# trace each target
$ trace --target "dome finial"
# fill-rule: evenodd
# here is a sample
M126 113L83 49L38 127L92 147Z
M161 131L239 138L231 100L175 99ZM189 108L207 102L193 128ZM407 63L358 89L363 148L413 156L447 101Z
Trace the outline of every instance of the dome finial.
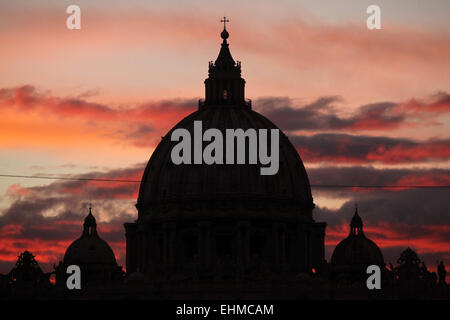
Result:
M362 220L358 213L358 207L356 202L355 204L355 212L350 224L351 230L351 234L357 235L362 234L363 224Z
M93 236L97 235L96 226L96 220L92 213L91 203L89 203L89 212L87 216L85 217L83 227L83 236Z
M224 30L226 30L226 22L230 22L229 21L226 17L225 15L222 20L220 21L224 23Z
M226 29L226 22L229 22L229 20L224 16L222 20L220 21L224 23L224 28L221 34L221 37L225 42L226 40L229 36L229 34Z

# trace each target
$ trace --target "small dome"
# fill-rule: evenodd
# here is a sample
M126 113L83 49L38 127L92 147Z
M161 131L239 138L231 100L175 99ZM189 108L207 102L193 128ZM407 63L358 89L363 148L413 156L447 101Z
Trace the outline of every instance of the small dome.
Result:
M375 264L380 265L384 265L384 259L381 251L377 245L371 240L366 237L363 231L363 225L362 220L358 214L357 208L351 222L351 230L349 236L337 245L332 255L331 264L337 266L346 266L369 265Z
M64 263L68 265L72 264L81 265L109 265L116 266L117 264L113 251L106 241L105 241L99 237L96 228L96 224L95 217L93 216L90 207L88 216L84 219L84 227L82 236L71 244L66 251L64 258Z
M64 256L64 262L67 264L75 264L79 265L84 264L100 264L117 265L116 260L113 252L110 246L102 239L98 237L81 237L73 242L68 248Z

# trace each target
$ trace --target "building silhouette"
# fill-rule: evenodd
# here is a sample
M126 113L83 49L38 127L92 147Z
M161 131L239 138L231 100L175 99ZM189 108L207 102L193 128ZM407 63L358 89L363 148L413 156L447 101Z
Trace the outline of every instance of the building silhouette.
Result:
M191 164L174 165L171 160L171 151L174 145L170 138L172 131L179 128L188 130L193 135L193 122L201 119L204 129L215 128L223 132L227 129L278 129L270 120L253 110L250 101L245 99L245 81L241 76L241 63L234 60L230 52L228 42L229 34L224 25L221 48L217 59L209 64L208 77L205 81L205 99L199 101L198 110L184 118L164 136L152 155L143 174L136 206L138 213L137 221L124 224L126 236L126 276L118 265L113 251L106 241L100 238L91 208L84 221L82 235L67 248L64 257L52 273L43 273L34 256L28 251L23 252L11 272L0 276L0 298L32 298L175 299L281 299L386 298L448 298L450 294L445 280L446 270L442 261L438 266L437 273L430 272L414 250L408 248L402 252L396 266L390 265L386 269L382 251L363 232L363 222L356 209L350 224L350 234L337 245L328 264L324 256L324 248L326 223L315 221L313 217L314 204L308 177L302 161L296 150L284 133L280 133L279 150L279 169L277 175L260 175L260 165L246 164ZM373 264L382 267L383 290L376 296L364 286L367 266ZM80 295L65 288L68 265L77 265L81 268L83 288ZM56 275L56 286L50 285L50 275Z
M96 220L92 213L91 206L89 212L84 221L82 235L70 244L65 253L63 261L56 267L56 281L58 285L65 286L67 276L66 271L68 266L72 265L76 265L80 267L82 276L81 279L83 285L104 284L120 281L123 276L122 267L118 266L114 253L108 243L100 237L98 233Z
M385 266L383 255L378 246L371 240L367 238L363 230L363 222L358 213L358 209L356 206L355 212L350 224L350 232L348 236L337 245L332 254L330 267L333 279L337 281L347 280L348 281L364 281L367 277L366 269L370 265L378 265L381 269Z
M261 175L259 165L245 164L188 164L174 165L171 160L171 151L175 144L170 138L173 130L180 128L188 130L194 137L193 124L196 120L202 121L203 129L215 128L224 133L226 129L278 129L270 120L253 110L250 101L245 99L245 81L241 76L241 63L234 60L229 49L229 32L224 28L221 34L222 42L220 51L216 60L209 63L208 77L205 81L205 99L200 101L198 110L184 118L164 136L152 155L143 174L137 202L138 217L135 222L125 224L127 244L126 270L130 274L138 272L168 285L182 282L186 288L195 287L195 281L228 281L232 278L245 287L262 279L294 279L297 274L321 269L325 262L324 249L325 223L314 221L312 213L314 205L307 173L297 151L284 133L280 133L279 150L280 155L279 170L276 175Z

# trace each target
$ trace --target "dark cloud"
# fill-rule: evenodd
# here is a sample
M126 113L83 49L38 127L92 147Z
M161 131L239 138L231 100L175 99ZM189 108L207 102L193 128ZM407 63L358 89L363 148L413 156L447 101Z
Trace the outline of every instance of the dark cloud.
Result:
M394 129L406 126L417 126L420 120L437 120L438 115L450 112L450 95L445 92L440 92L427 100L411 99L405 102L399 102L382 101L360 106L351 115L343 116L342 107L343 99L339 96L328 96L320 97L310 103L300 103L288 97L262 97L254 101L254 108L268 117L282 129L287 131L310 130L316 131L369 130L379 130ZM196 109L198 99L170 99L146 102L135 105L112 106L104 104L87 101L92 95L80 95L76 97L60 97L52 95L50 91L42 92L32 85L26 85L17 87L0 89L0 102L6 107L18 108L23 111L37 110L41 112L46 112L63 117L75 117L95 122L102 121L108 121L121 122L125 119L134 125L131 131L126 128L124 134L147 134L164 124L164 130L168 129L167 125L174 125L173 120L188 114Z
M404 103L388 102L390 101L372 103L358 107L352 114L345 117L341 115L343 110L337 106L344 101L338 96L321 97L311 103L305 104L300 104L288 97L266 97L255 100L255 108L269 118L283 130L288 131L310 130L315 131L337 131L384 130L388 130L404 127L418 126L418 120L427 120L434 119L437 124L437 115L450 112L450 95L442 91L427 102L412 99Z
M380 160L389 162L404 161L409 155L400 156L398 161L395 151L386 157L382 149L395 147L404 148L417 148L421 149L423 144L412 140L381 137L358 136L358 138L344 135L331 135L322 134L307 138L300 135L296 136L293 132L305 130L315 132L385 130L429 124L439 124L437 116L450 112L449 96L445 91L437 94L427 101L412 99L404 103L388 102L378 102L358 107L351 115L344 115L341 106L343 99L338 96L320 97L311 103L301 104L288 97L268 97L256 99L254 105L256 110L262 112L282 129L291 134L292 138L306 144L305 148L310 149L312 153L306 155L314 160L316 153L319 157L328 154L316 149L325 144L331 151L333 155L345 160L345 156L339 155L348 151L352 161L362 161L361 156L371 156L370 161ZM134 105L113 106L88 101L83 97L59 97L47 92L42 92L30 84L20 87L0 89L0 104L6 108L15 108L21 111L55 115L64 118L77 118L102 129L102 134L121 141L126 141L138 147L146 147L153 146L159 141L158 137L165 134L175 123L175 119L180 119L197 108L197 99L178 99L151 101ZM448 140L439 140L430 146L434 151L427 150L432 157L442 158L437 149L442 143L447 144L443 149L448 150ZM377 144L368 150L370 143ZM345 144L351 138L351 146ZM307 143L314 143L314 149ZM379 152L381 159L377 159ZM427 146L433 141L428 141ZM448 158L448 152L444 153ZM426 154L423 158L428 159Z
M17 255L25 250L29 250L36 256L42 267L45 267L45 271L51 271L51 266L63 257L65 251L70 243L81 236L83 220L88 212L88 203L74 197L70 197L57 199L49 197L38 199L21 199L14 202L0 217L0 266L5 267L0 269L0 273L7 273L12 267ZM112 247L120 265L125 265L125 254L124 249L125 239L123 223L133 221L136 217L136 211L133 205L133 201L111 199L109 200L93 200L93 212L96 217L100 236L107 241Z
M341 163L366 163L377 162L389 164L421 162L440 160L447 160L450 156L450 139L431 139L423 141L419 141L403 138L394 138L379 136L370 136L324 133L309 136L292 134L288 136L303 158L306 162L337 161Z
M85 173L73 176L67 174L67 178L79 179L81 180L58 180L48 185L31 187L29 188L16 187L8 189L9 195L13 197L25 194L30 198L48 197L50 195L56 195L59 197L75 197L81 199L133 199L137 197L139 183L127 181L140 181L145 165L144 163L140 163L127 168L122 168L110 170L105 172L95 171ZM112 180L125 180L123 181L107 181L89 180L90 178Z
M378 162L391 164L446 160L450 158L450 139L417 141L411 139L329 133L322 133L309 136L292 133L298 130L324 131L329 130L376 130L397 128L407 125L426 114L449 112L448 95L441 93L430 102L412 100L407 103L380 102L359 107L354 114L344 117L338 114L338 105L343 100L337 96L320 98L309 104L297 106L290 98L266 98L257 100L254 105L283 129L288 131L291 140L304 160L311 162L329 161L335 163L364 164ZM80 235L82 222L86 214L89 200L93 201L95 214L98 218L100 235L111 244L122 265L124 264L124 237L123 222L135 220L136 214L134 205L140 183L93 181L57 181L48 185L25 188L18 185L8 188L8 195L13 203L0 214L0 269L11 263L22 250L29 249L48 267L62 255L69 244ZM328 222L327 237L328 249L347 235L342 230L342 226L348 226L357 200L368 233L391 257L410 241L428 259L449 258L450 224L448 189L370 190L359 192L352 190L333 190L313 189L313 195L324 194L349 199L341 208L334 210L324 208L319 202L314 212L315 220ZM127 123L114 128L113 134L140 146L148 146L150 141L172 125L174 120L195 109L195 100L169 100L148 103L133 107L113 107L86 101L83 97L62 98L39 92L31 85L12 89L0 89L0 101L26 112L34 109L53 113L62 117L75 116L90 121L112 121L120 123L126 119ZM347 168L328 167L308 169L311 184L378 185L440 185L449 184L449 169L378 169L358 166ZM140 164L132 167L113 170L106 172L96 171L76 176L82 178L140 180L145 164Z
M100 235L111 244L120 265L124 265L125 259L124 247L125 243L123 223L132 221L136 219L136 210L134 206L136 200L139 183L108 181L92 181L86 180L64 181L58 181L46 185L26 188L17 186L8 189L8 196L12 201L11 205L0 214L0 266L4 266L0 273L6 273L11 269L18 254L25 250L30 250L37 258L46 271L50 271L52 264L61 259L68 245L81 235L83 220L88 212L89 201L92 201L94 215L96 216ZM76 176L81 179L91 178L104 179L140 180L145 164L138 164L129 168L117 169L106 172L92 172Z
M326 251L329 260L336 244L349 234L349 224L354 213L356 202L359 209L359 215L363 218L365 234L381 247L386 261L395 263L401 252L408 246L415 248L429 267L435 268L436 261L443 260L450 264L450 201L447 201L449 188L416 189L332 189L312 188L312 196L347 199L339 209L330 209L325 207L325 203L315 201L317 206L313 213L315 220L327 222L326 241L327 246ZM307 170L312 184L375 185L441 185L448 186L450 179L450 169L425 169L417 168L405 169L383 169L356 166L358 167L334 167L312 168Z
M390 168L376 168L368 166L335 167L331 166L327 167L311 168L307 169L311 184L345 185L355 186L360 185L389 186L412 185L420 185L435 186L450 185L450 169L443 169L433 168L429 169L419 168L411 168L413 169L401 168L396 169Z
M284 97L269 97L256 100L254 104L257 111L259 111L269 118L283 130L287 131L304 130L331 129L331 124L336 125L344 125L339 123L345 121L336 116L334 104L341 101L340 97L334 96L332 97L322 97L311 103L300 107L295 107L293 102L290 98Z
M299 106L295 104L293 100L289 98L263 98L255 101L256 108L275 123L283 130L289 131L304 130L318 130L322 131L333 130L377 130L391 128L395 128L405 124L406 119L405 115L395 114L393 111L398 104L391 102L383 102L371 104L359 107L355 113L348 117L343 117L338 115L338 111L337 104L343 101L339 96L332 96L330 97L321 97L309 104Z
M318 207L315 211L315 216L326 221L332 225L338 225L350 220L354 212L355 203L357 202L362 217L370 224L375 224L381 221L388 221L393 224L403 225L403 224L424 226L422 225L450 225L450 201L445 201L448 197L448 189L443 188L441 189L411 189L398 191L382 190L375 190L371 192L363 193L354 193L352 199L344 204L340 209L334 210Z
M0 272L4 273L10 270L17 255L25 249L32 250L47 272L51 269L51 264L61 259L67 247L72 241L80 236L83 220L88 210L88 193L93 201L94 213L98 220L100 235L111 244L120 264L125 264L125 243L123 223L136 219L135 199L136 195L131 193L124 199L123 195L130 190L111 182L108 188L105 182L74 181L58 181L45 186L26 188L28 192L9 195L15 198L10 207L3 211L0 217L0 265L5 267ZM444 189L415 189L398 191L384 190L374 190L364 193L358 193L347 190L346 197L352 199L336 210L325 209L319 202L314 214L316 221L324 221L328 223L326 242L329 255L336 243L348 235L348 224L354 212L354 204L357 200L367 235L379 244L385 254L387 261L398 254L408 244L417 248L429 265L436 259L448 260L450 236L450 202L446 201L448 191ZM380 169L360 167L346 168L335 168L329 167L308 170L312 183L350 183L355 181L359 184L368 181L375 184L393 184L407 177L415 176L436 179L440 176L448 175L449 171L442 169ZM133 178L140 177L143 167L143 163L129 168L119 169L104 173L96 172L88 173L79 177L116 178ZM105 189L110 193L105 197ZM139 184L134 184L136 189ZM312 195L316 194L315 188Z
M446 264L450 264L450 214L450 202L445 200L448 196L448 189L412 189L395 192L390 191L374 191L367 193L348 195L351 199L343 204L339 209L333 210L318 206L313 213L315 220L327 222L326 239L328 259L336 245L349 234L349 225L355 209L355 203L357 203L359 214L363 220L365 233L370 238L382 249L386 261L395 262L402 250L409 246L418 251L424 261L431 266L437 260L444 260Z

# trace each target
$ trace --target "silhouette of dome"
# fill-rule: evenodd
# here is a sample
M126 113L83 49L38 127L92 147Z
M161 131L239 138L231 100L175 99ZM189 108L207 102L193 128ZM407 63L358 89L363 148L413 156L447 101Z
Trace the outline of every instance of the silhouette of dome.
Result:
M228 48L228 44L224 38L220 52L215 64L210 63L209 78L205 80L206 88L206 100L200 103L199 110L191 114L182 120L165 135L151 156L143 175L140 188L137 206L143 212L149 212L153 205L153 215L159 211L155 206L176 201L178 204L200 200L226 199L230 205L235 200L253 198L263 199L267 202L274 201L282 201L295 207L300 211L310 211L314 206L308 177L303 164L296 150L285 135L281 131L279 145L280 157L278 174L272 176L260 174L260 165L184 165L173 165L171 159L171 151L178 142L170 140L172 131L181 128L188 130L193 138L194 121L202 120L203 132L209 128L217 128L223 133L228 129L279 129L272 122L262 115L252 110L250 104L244 100L243 95L245 82L240 76L240 63L235 63ZM217 95L217 87L225 88L223 82L227 82L226 97Z
M99 237L97 230L96 220L92 213L91 207L89 213L84 220L82 236L76 240L68 247L64 256L63 262L60 262L58 266L55 266L56 278L57 285L64 285L67 277L66 270L69 265L76 265L80 267L82 275L81 280L84 284L95 284L116 282L122 280L123 276L123 268L117 265L116 259L113 251L106 241Z
M351 227L349 236L337 245L332 255L331 264L335 266L356 266L360 265L363 266L375 264L378 265L384 265L384 261L382 253L378 246L371 240L366 237L363 231L363 225L362 220L358 213L358 209L356 207L354 216L351 221Z
M223 280L235 277L255 281L268 272L273 276L288 276L292 279L300 272L309 272L313 269L320 269L324 262L324 236L326 224L317 222L311 217L314 205L307 173L300 157L286 135L266 117L252 110L251 101L245 99L245 81L241 76L241 62L233 60L227 40L230 34L224 29L221 34L222 44L216 60L209 62L208 76L205 80L205 99L199 101L198 110L184 118L167 133L153 152L143 174L137 201L138 219L134 222L125 224L127 243L127 273L139 272L166 281L170 278L186 279L186 286L196 279L210 279ZM202 133L211 128L219 130L224 138L223 145L226 149L226 129L253 131L279 129L279 168L275 175L261 175L261 164L236 164L193 164L195 135L194 130L194 121L201 121ZM187 130L191 136L191 164L173 164L171 156L172 150L179 143L171 140L172 132L178 129ZM249 146L246 140L246 153L247 159ZM201 152L209 143L204 141Z
M117 265L113 251L106 241L105 241L99 237L96 228L96 221L94 216L92 215L91 208L89 208L89 212L84 221L84 227L82 235L69 246L64 256L64 262L69 265L71 264L80 265L86 264L93 265Z
M194 120L202 120L203 130L210 128L216 128L224 132L226 128L233 129L241 128L245 131L250 128L265 129L277 129L275 125L265 117L254 111L244 108L209 107L197 111L185 118L179 123L165 136L156 149L147 165L142 178L137 206L147 211L151 206L175 201L179 204L199 200L213 200L227 199L230 205L233 200L241 200L251 198L258 198L268 202L282 201L291 204L300 210L313 208L313 201L308 177L302 162L297 152L284 134L280 134L280 160L278 174L272 176L268 175L260 175L260 165L173 165L171 161L171 151L177 142L170 141L170 137L173 130L180 128L187 129L193 137Z

